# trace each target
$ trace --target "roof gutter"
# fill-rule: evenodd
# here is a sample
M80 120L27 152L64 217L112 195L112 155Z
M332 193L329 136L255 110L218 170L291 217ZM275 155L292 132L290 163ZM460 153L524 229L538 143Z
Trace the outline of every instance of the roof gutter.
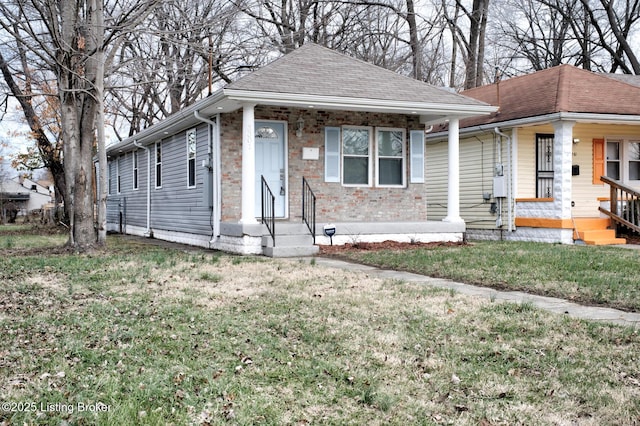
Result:
M223 90L219 91L177 112L163 120L139 132L133 137L127 138L111 146L107 147L107 153L113 153L114 151L125 150L133 146L135 146L133 141L143 144L154 142L167 135L175 133L180 130L189 127L199 120L194 116L194 112L214 105L225 97Z
M494 132L495 127L505 128L509 128L531 126L556 121L566 120L587 123L630 125L640 125L640 115L622 115L610 114L582 113L561 112L537 116L522 118L467 127L460 129L460 135L477 133ZM445 138L448 132L440 132L431 134L431 139Z
M249 102L267 105L292 106L306 108L317 108L337 110L341 109L359 111L418 114L432 114L453 115L462 117L480 115L487 115L497 111L497 107L483 103L473 104L452 104L421 102L409 102L393 100L345 97L287 93L260 92L230 89L224 89L228 99L243 102Z

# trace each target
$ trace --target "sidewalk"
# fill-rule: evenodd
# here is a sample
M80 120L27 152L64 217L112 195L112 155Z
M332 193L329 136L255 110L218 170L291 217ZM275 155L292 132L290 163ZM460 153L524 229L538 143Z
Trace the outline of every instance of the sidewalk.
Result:
M603 321L631 327L640 327L640 313L631 313L609 308L585 306L561 299L551 297L539 296L517 291L501 291L489 288L475 286L444 279L434 278L407 272L388 270L383 270L378 268L325 257L314 257L316 264L328 267L337 268L354 271L360 271L386 279L392 279L415 283L420 283L434 287L450 289L462 294L494 300L500 300L518 303L529 303L534 306L554 313L566 315L577 318L596 321Z
M585 306L562 299L543 296L539 296L517 291L501 291L489 288L470 285L450 280L430 277L413 273L381 269L360 264L324 257L307 257L296 259L306 262L315 259L316 264L328 267L365 272L371 275L375 275L385 279L394 279L408 282L419 283L434 287L450 289L462 294L493 300L499 300L517 303L529 303L539 308L555 313L588 320L609 322L620 325L640 328L640 313L631 313L604 307ZM188 251L206 251L206 249L158 240L131 236L123 237L147 244L153 244L166 247L177 248ZM627 245L622 248L640 249L640 245Z

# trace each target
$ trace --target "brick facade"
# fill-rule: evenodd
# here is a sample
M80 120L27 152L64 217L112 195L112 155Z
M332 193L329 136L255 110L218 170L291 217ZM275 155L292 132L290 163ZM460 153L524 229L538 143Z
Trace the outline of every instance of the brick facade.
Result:
M317 198L317 220L321 222L344 222L355 221L370 222L393 221L427 221L426 184L413 184L409 182L410 165L409 158L409 131L424 129L417 117L397 114L386 114L362 112L307 110L284 107L272 107L256 106L254 119L284 121L288 123L287 135L289 218L294 221L301 220L302 176L306 177ZM358 187L345 187L340 183L325 183L324 178L324 132L326 127L339 127L344 125L401 128L406 129L406 186L402 188ZM238 221L241 215L242 115L242 110L222 115L221 126L222 184L222 221ZM320 148L319 160L302 160L302 147ZM302 137L297 137L295 130L296 122L301 116L304 120L304 129Z

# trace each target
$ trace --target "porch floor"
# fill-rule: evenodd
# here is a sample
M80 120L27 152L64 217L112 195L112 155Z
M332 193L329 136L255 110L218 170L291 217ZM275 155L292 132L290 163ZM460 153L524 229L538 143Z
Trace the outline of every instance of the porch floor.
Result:
M588 245L611 245L626 244L626 239L622 238L617 238L615 229L610 228L611 226L611 221L607 218L574 218L577 236L574 233L574 240L580 239Z

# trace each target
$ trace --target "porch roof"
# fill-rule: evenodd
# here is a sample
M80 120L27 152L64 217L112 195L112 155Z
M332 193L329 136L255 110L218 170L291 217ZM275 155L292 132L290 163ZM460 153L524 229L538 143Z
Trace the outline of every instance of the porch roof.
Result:
M264 67L247 75L162 121L117 144L107 147L108 153L132 147L135 141L143 144L153 142L166 135L183 130L201 121L200 117L208 117L237 110L244 104L254 104L293 107L307 109L359 111L415 115L425 124L441 122L451 118L460 118L490 114L498 109L482 101L470 98L396 73L315 44L306 44Z

